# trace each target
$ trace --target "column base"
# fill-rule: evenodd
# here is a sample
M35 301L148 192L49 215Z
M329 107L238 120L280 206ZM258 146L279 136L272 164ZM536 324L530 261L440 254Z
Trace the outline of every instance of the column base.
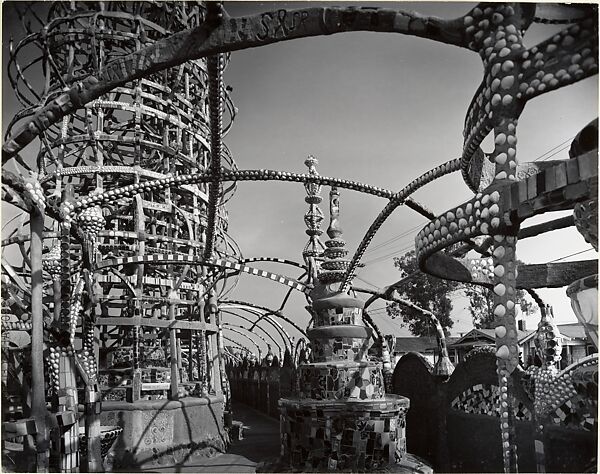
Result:
M279 400L280 412L281 452L280 468L306 471L371 471L381 469L389 470L393 466L399 465L406 454L405 423L405 415L410 403L407 398L395 395L390 395L378 400L354 401L319 400L292 398Z

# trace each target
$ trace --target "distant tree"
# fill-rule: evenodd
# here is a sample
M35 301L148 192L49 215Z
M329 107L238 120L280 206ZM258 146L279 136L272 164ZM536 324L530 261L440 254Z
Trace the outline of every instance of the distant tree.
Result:
M474 327L480 329L489 329L494 327L494 321L495 317L493 313L494 306L493 299L494 295L491 289L479 285L465 284L464 289L465 296L469 299L469 309ZM537 313L536 307L534 303L528 299L525 290L517 290L516 295L517 303L523 313L527 316Z
M411 278L398 290L398 297L407 300L420 307L429 310L437 317L445 331L454 326L450 316L453 306L450 296L453 291L458 290L461 284L448 280L443 280L424 273L419 270L414 251L410 251L402 256L394 258L394 264L399 271L401 279L411 274ZM386 309L389 316L393 318L402 318L404 325L416 336L435 335L435 329L431 325L428 319L418 311L395 303L389 303Z
M405 299L422 308L429 310L435 315L446 332L454 325L450 316L453 306L451 297L453 292L462 289L469 302L469 309L474 327L480 329L494 328L493 299L493 293L491 289L478 285L457 283L453 281L440 279L420 271L418 267L414 250L394 259L394 264L399 271L401 279L411 275L398 291L398 297ZM416 336L424 336L436 334L428 319L418 311L395 303L389 303L386 308L388 315L393 318L401 318L405 326ZM524 290L517 290L517 303L524 314L528 316L536 313L537 309L535 303L530 300Z
M485 287L477 285L465 284L464 287L464 292L469 301L468 309L469 309L474 327L478 329L486 329L491 328L494 319L493 310L493 294L491 290Z

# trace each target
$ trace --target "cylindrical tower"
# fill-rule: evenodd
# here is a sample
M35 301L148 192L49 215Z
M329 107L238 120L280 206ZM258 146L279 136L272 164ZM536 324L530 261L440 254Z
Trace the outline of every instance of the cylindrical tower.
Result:
M209 101L206 59L193 61L128 82L73 113L41 135L37 160L46 201L64 204L79 198L96 194L111 196L112 190L131 185L140 186L140 192L109 201L108 205L89 208L64 222L47 220L45 269L62 267L61 283L47 286L55 327L68 332L79 363L87 375L93 400L103 400L102 423L128 425L123 435L126 445L154 448L154 459L178 440L177 428L171 427L172 435L159 439L136 439L137 423L176 425L177 413L161 421L166 412L143 421L128 417L126 404L178 398L212 397L215 404L222 395L215 335L218 327L203 308L209 290L216 290L216 296L226 288L226 280L217 281L216 272L201 264L208 222L208 184L160 188L144 186L146 182L175 175L204 171L211 167ZM204 21L206 7L200 2L57 2L48 7L45 25L15 45L9 61L9 78L26 113L67 90L74 83L102 70L109 62ZM214 225L214 256L239 258L238 246L227 236L227 215L224 205L235 191L235 185L220 191ZM77 288L78 295L88 295L95 305L86 321L72 307L73 290ZM226 114L223 134L228 132L236 112L225 88L220 90ZM222 146L220 162L223 169L235 169L235 164L226 146ZM83 269L89 271L92 294L79 281ZM33 74L36 63L41 65L42 76ZM55 396L65 389L57 384Z

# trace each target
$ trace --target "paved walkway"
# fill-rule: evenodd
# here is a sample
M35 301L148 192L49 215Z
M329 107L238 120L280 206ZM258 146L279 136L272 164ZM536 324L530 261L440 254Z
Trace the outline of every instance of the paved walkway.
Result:
M235 404L233 416L234 420L242 422L244 426L243 435L244 439L233 443L228 452L229 453L245 457L257 464L263 461L272 460L280 455L280 444L279 421L243 404Z
M244 439L240 441L234 441L227 453L206 459L190 460L182 465L149 469L141 472L204 473L252 473L256 471L256 465L263 461L276 459L280 452L279 422L246 405L235 403L234 408L234 420L242 422L245 428L243 433Z

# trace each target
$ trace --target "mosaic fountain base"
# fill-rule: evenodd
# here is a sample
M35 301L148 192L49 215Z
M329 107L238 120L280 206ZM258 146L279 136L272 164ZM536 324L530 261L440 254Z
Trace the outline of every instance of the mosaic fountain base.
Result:
M411 471L432 472L428 466L406 453L405 416L410 404L407 398L395 395L388 395L384 398L376 400L358 400L354 401L318 400L302 398L288 398L279 400L280 413L281 455L279 467L283 469L319 472L328 471L383 471L394 472Z

